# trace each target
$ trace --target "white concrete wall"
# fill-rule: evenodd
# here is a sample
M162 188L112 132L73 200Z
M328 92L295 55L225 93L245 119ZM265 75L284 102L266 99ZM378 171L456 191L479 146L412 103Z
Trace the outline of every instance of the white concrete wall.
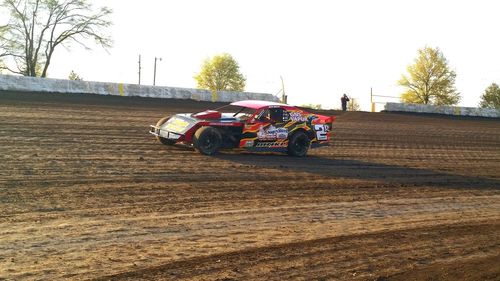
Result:
M214 95L210 91L197 89L169 87L114 83L64 80L60 79L39 78L7 75L0 75L0 90L9 91L34 92L57 93L81 93L105 95L130 96L161 98L188 99L203 101L231 102L250 99L255 100L278 101L276 97L270 94L242 92L229 92L221 91Z
M403 112L431 113L450 115L465 116L487 117L496 118L500 118L500 110L492 109L488 109L468 107L442 106L438 106L418 104L392 103L388 103L384 106L386 111Z

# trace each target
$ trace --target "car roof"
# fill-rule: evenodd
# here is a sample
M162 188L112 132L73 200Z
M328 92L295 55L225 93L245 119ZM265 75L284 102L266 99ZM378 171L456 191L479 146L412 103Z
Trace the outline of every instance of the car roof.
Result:
M231 105L245 107L253 109L260 109L265 107L274 106L280 106L286 108L292 108L294 107L286 104L284 104L275 102L258 100L242 100L244 101L239 101L231 103Z

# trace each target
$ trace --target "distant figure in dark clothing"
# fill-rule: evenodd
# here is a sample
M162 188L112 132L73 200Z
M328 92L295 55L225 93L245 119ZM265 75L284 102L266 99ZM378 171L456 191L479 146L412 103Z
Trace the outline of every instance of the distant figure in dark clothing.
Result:
M347 110L347 102L351 101L350 100L346 94L344 94L341 98L342 110L345 111Z

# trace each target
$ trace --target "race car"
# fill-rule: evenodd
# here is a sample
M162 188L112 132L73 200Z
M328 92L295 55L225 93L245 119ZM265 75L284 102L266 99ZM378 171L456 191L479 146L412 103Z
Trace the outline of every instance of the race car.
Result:
M310 148L327 145L331 138L331 131L335 116L326 116L310 113L300 108L280 103L255 100L240 101L215 109L192 114L178 114L160 119L156 125L151 125L150 132L162 143L166 145L181 144L191 146L204 155L214 155L221 149L230 149L239 148L251 151L283 152L293 156L301 157L305 156Z

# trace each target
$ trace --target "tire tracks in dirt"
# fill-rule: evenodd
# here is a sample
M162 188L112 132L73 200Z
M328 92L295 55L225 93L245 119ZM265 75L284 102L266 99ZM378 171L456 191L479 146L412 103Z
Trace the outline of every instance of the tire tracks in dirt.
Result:
M147 134L148 126L164 115L182 112L191 112L219 106L208 103L55 94L48 97L38 94L0 93L0 278L21 280L48 279L90 279L116 274L113 279L127 279L246 280L315 279L319 280L397 278L403 274L422 277L422 269L440 265L447 267L451 277L461 272L449 271L453 264L482 261L493 263L499 250L500 216L500 121L487 119L395 114L348 113L339 117L334 128L335 135L331 146L312 151L309 157L300 159L279 155L227 151L216 157L206 157L188 149L163 147ZM469 268L477 279L483 279L480 271Z

